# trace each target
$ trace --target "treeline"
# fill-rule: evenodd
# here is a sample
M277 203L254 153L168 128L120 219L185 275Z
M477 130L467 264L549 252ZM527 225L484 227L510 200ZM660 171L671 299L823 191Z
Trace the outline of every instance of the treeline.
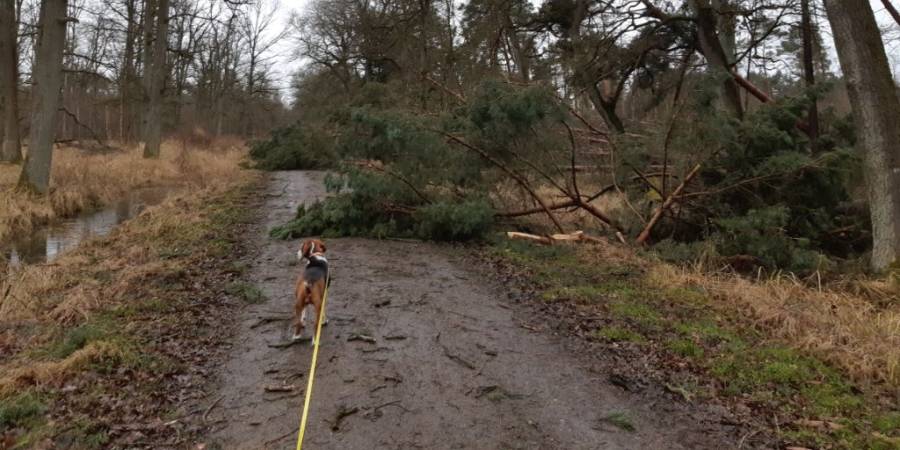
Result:
M320 167L329 161L341 161L329 184L339 195L302 213L276 235L321 233L412 236L452 239L481 236L494 223L527 216L538 218L517 225L571 232L573 214L632 243L652 244L674 258L715 258L743 270L787 268L801 272L841 268L866 259L878 270L894 265L900 251L900 134L900 101L874 11L868 0L690 0L685 2L548 0L536 8L526 0L418 1L319 0L291 21L298 55L312 62L292 79L296 123L255 146L253 154L268 168ZM828 60L828 46L836 46L840 64Z
M284 38L283 26L278 23L279 5L271 0L4 0L0 5L0 119L1 161L15 162L27 155L21 185L38 192L47 191L54 143L78 141L102 148L115 143L141 143L147 157L157 157L162 136L173 133L201 141L219 135L256 136L280 121L285 112L273 75L276 42Z

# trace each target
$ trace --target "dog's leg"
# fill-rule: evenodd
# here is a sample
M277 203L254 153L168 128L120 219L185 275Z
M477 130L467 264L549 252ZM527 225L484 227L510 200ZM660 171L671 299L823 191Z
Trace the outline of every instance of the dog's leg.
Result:
M294 307L294 332L291 340L296 340L301 339L306 320L306 292L305 283L300 283L296 291L296 299Z

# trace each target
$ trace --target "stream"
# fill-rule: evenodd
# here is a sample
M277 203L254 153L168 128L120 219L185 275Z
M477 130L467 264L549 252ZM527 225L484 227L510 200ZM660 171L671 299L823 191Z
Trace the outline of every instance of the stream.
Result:
M145 188L133 191L128 197L108 207L83 213L73 218L66 219L34 230L26 236L0 243L0 262L5 260L9 268L16 268L31 264L50 262L63 252L76 246L87 239L108 234L121 223L140 214L144 209L162 202L171 189L163 187Z

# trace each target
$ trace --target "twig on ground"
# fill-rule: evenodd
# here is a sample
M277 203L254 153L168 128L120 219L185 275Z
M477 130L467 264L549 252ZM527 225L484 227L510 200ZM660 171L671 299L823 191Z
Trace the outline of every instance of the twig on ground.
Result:
M311 338L303 338L305 339L290 340L285 342L272 344L267 344L268 347L281 349L290 347L304 342L308 342Z
M369 343L374 344L376 343L376 339L374 337L362 334L358 334L354 333L349 336L347 340L348 342L353 341L361 341Z
M331 430L335 432L339 431L341 423L347 417L351 415L355 414L359 411L358 407L349 408L343 405L341 405L336 415L333 424L332 422Z
M278 437L271 440L265 442L264 445L266 447L270 446L270 445L280 441L296 433L299 431L299 427L294 427L292 430Z
M449 349L445 346L442 346L444 351L445 356L446 356L450 359L458 364L467 368L471 370L475 370L476 366L470 362L464 359L458 355L451 353Z
M395 400L373 407L375 408L372 408L373 411L377 411L388 406L395 406L401 409L406 412L413 412L401 405L401 400Z
M293 385L285 385L281 386L273 385L267 385L263 387L265 392L292 392L297 388Z
M260 317L258 321L253 324L248 328L254 329L260 326L273 322L290 320L290 317L278 316L268 316L264 317Z
M305 393L302 391L296 391L298 392L294 392L278 396L276 396L265 398L266 401L271 402L279 401L285 399L298 397L303 395Z
M206 409L202 417L202 420L204 424L208 423L208 417L209 415L212 411L221 401L224 397L225 396L220 396Z

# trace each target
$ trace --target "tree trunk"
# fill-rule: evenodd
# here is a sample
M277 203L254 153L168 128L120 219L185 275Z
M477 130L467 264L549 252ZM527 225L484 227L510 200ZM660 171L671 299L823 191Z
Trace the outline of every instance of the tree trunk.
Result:
M68 0L43 0L40 7L39 30L35 52L35 60L33 74L31 124L28 151L19 182L20 187L42 194L48 193L52 161L53 144L56 133L62 76L62 64L66 30Z
M732 0L712 0L712 6L718 13L717 28L720 42L729 67L736 63L737 55L737 46L736 41L737 23L735 13L735 6Z
M716 12L709 0L690 0L690 5L696 14L697 32L698 43L703 54L707 59L711 71L721 73L724 78L721 90L722 100L729 112L734 116L740 119L744 115L740 97L739 87L731 75L733 71L727 55L717 32L718 17Z
M136 0L129 0L125 3L126 11L126 30L122 66L122 71L119 82L120 109L119 116L119 130L120 140L127 142L133 142L135 137L133 131L133 126L129 126L129 132L126 138L125 127L126 122L133 123L132 103L136 96L136 53L135 45L139 38L139 28Z
M803 65L805 84L808 89L815 85L815 74L813 60L813 28L811 19L810 0L801 0L801 27L803 46ZM817 144L819 124L818 117L817 101L814 99L811 104L808 111L808 133L811 143L811 149L814 154L817 150Z
M7 162L20 162L21 156L17 92L17 83L18 79L17 68L17 47L15 3L11 0L1 0L0 5L0 161Z
M592 85L589 92L589 98L598 113L599 113L610 130L619 133L625 133L625 128L623 123L616 111L616 102L607 100L601 87L602 82Z
M826 0L826 10L833 32L836 48L848 90L857 136L857 142L864 156L864 164L873 232L873 251L871 265L876 270L883 270L898 262L900 255L900 104L881 37L869 0Z
M145 158L158 158L160 154L162 123L162 105L165 88L167 37L169 18L168 8L170 0L157 0L155 11L155 19L147 20L148 25L155 21L155 32L152 37L152 46L147 42L147 47L153 49L150 57L144 60L150 63L145 68L145 83L147 94L147 103L144 118L144 145L143 154ZM148 41L150 37L151 31L148 31Z

